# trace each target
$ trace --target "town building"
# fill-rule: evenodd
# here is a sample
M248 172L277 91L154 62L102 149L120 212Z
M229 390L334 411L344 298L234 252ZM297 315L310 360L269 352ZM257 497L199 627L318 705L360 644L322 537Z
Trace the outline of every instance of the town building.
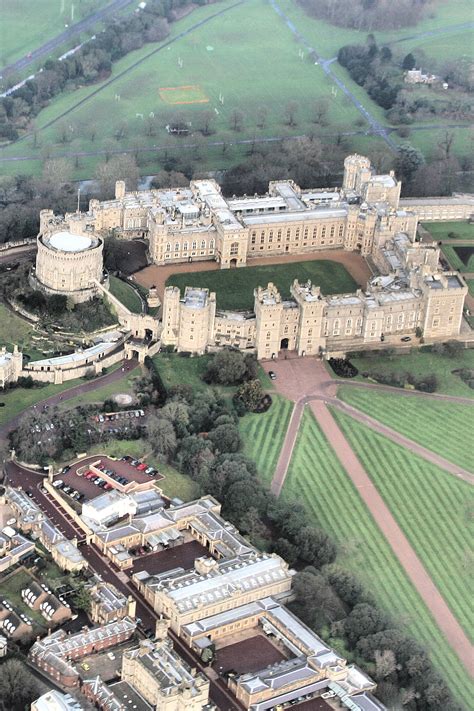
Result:
M125 617L135 618L136 608L136 602L130 595L126 596L110 583L100 582L88 589L91 601L90 618L98 624L103 625Z
M17 613L8 600L4 599L0 603L0 633L9 640L23 640L32 636L33 630L33 622L29 617L22 613Z
M50 626L57 626L67 621L72 615L71 609L68 603L61 600L48 589L47 586L32 579L27 586L21 590L21 596L23 600L31 609L39 611Z
M141 643L139 648L125 651L122 658L121 679L135 689L153 708L162 711L200 711L209 702L209 681L204 675L189 667L174 651L170 640L162 640L154 643L146 641Z
M35 665L63 687L71 688L79 686L80 673L74 664L87 655L108 649L128 640L133 636L137 624L129 618L124 619L91 629L86 628L79 633L68 635L63 630L59 630L42 639L37 640L30 650L28 657L31 663Z
M29 533L34 540L38 540L51 554L56 564L63 570L71 572L77 572L87 567L87 562L78 549L76 540L69 541L52 523L40 509L36 503L29 498L23 490L7 486L5 492L5 497L16 516L18 526L22 532Z
M70 694L64 694L56 690L50 690L44 694L31 704L31 711L85 711L85 706Z
M0 574L6 571L11 567L22 561L33 553L35 549L34 542L17 533L11 526L6 526L0 534Z
M94 704L94 708L98 708L101 711L127 711L131 708L134 711L155 711L145 700L128 682L122 681L116 682L112 684L106 684L99 675L93 678L84 680L81 687L82 694L90 701Z

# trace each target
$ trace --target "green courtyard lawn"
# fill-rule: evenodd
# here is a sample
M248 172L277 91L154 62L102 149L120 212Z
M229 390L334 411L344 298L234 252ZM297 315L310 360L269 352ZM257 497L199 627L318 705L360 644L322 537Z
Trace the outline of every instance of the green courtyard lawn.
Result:
M121 279L110 275L110 291L127 309L133 313L142 313L142 302L135 288Z
M62 406L65 410L82 405L95 403L100 404L118 394L134 394L133 387L134 382L140 375L140 370L133 370L132 372L124 374L123 377L116 381L104 385L100 385L100 380L95 389L88 392L80 394L64 402ZM109 372L120 368L122 364L118 363L110 368ZM79 383L83 383L87 381L81 380L80 379Z
M335 410L333 414L352 447L439 590L469 637L474 640L474 630L470 592L472 581L473 564L471 543L474 532L472 517L474 498L471 485L453 476L371 430L347 415Z
M454 357L413 349L410 353L388 357L384 355L367 353L363 356L351 357L351 362L359 369L359 373L366 372L370 375L380 373L411 373L418 377L433 373L437 376L438 382L437 393L441 393L470 398L474 397L474 391L451 371L465 368L474 369L474 350L466 349ZM360 380L366 379L359 375Z
M338 392L339 398L434 452L468 470L474 470L474 460L471 441L473 434L472 418L474 414L473 408L469 406L381 392L376 392L348 386L341 386Z
M290 298L290 286L296 277L301 283L310 280L316 285L320 286L323 294L348 293L356 290L357 284L342 264L326 260L316 260L273 265L245 267L229 270L196 272L191 276L187 273L171 275L165 284L179 287L184 295L185 286L207 288L212 292L216 292L217 308L225 310L252 310L254 305L254 289L259 286L265 287L270 282L274 283L280 291L283 298Z
M471 223L463 221L451 221L447 222L424 222L420 225L429 232L435 240L449 240L450 238L449 234L454 232L453 239L472 240L474 239L474 223Z
M470 273L474 272L474 246L468 245L460 246L462 245L452 245L444 243L441 248L443 253L450 265L452 269L456 270L462 273Z
M239 420L239 430L244 443L244 453L256 463L260 477L269 485L273 476L288 426L293 406L292 402L278 395L272 394L273 403L269 410L263 414L248 413Z
M340 562L360 576L363 583L372 593L381 606L389 612L395 620L426 648L439 672L446 680L456 698L469 708L474 690L472 680L433 619L428 609L407 577L388 543L382 534L321 431L311 413L307 410L304 415L283 491L284 497L302 502L307 508L315 525L322 527L340 544Z

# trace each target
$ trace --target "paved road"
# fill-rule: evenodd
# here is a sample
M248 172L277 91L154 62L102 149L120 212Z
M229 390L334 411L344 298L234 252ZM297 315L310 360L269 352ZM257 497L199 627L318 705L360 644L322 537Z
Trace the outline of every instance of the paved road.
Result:
M387 45L391 45L413 40L419 40L430 38L442 34L465 31L474 29L474 22L467 22L436 28L429 31L424 31L410 35L405 36L401 38L384 43Z
M0 427L0 441L5 440L10 432L16 428L22 416L26 410L36 408L40 411L45 404L50 407L69 400L82 394L90 392L107 384L121 380L124 376L123 369L119 368L107 374L73 387L69 389L40 401L34 405L26 408L7 423ZM124 360L124 365L131 373L138 365L138 360Z
M37 472L10 461L6 463L6 480L12 485L31 493L33 499L63 534L70 539L77 537L80 551L88 563L89 567L105 581L111 583L127 596L131 595L137 603L137 617L141 618L144 628L154 629L155 623L159 616L146 601L124 572L119 570L101 552L95 545L87 545L83 542L85 538L84 532L68 514L61 508L50 494L42 489L43 472ZM224 681L218 677L210 679L210 697L221 711L240 711L244 708L229 691ZM170 631L170 636L173 641L174 646L182 657L192 666L205 673L206 669L199 659L174 633Z
M89 15L65 30L53 38L23 57L11 64L3 68L2 75L4 78L14 73L25 69L52 52L81 33L86 31L107 17L117 13L128 5L132 4L136 0L115 0L107 6Z
M397 143L390 138L388 129L380 123L363 105L340 78L335 74L331 67L332 63L336 62L336 58L325 59L319 53L296 27L292 21L285 13L275 0L269 0L271 6L275 11L284 21L287 26L299 42L304 45L307 50L314 53L318 56L320 66L329 79L340 88L366 120L370 126L373 134L380 136L384 141L393 151L397 151Z
M17 248L11 249L6 250L0 253L0 264L7 264L11 262L21 262L31 260L35 254L37 250L36 244L32 245L25 245Z
M296 402L271 485L272 492L278 496L283 486L290 462L302 413L305 406L309 405L329 443L396 555L401 564L451 645L468 671L472 675L472 663L474 648L405 536L327 407L327 402L339 407L380 433L453 474L473 484L474 476L430 451L344 403L337 398L338 381L331 380L322 362L308 358L303 360L289 356L288 360L264 363L264 370L273 370L277 375L276 390ZM471 406L474 401L466 400Z

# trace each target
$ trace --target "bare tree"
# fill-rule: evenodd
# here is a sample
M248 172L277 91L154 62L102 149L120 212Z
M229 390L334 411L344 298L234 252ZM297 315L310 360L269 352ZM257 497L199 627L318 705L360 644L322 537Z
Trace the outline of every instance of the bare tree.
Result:
M203 112L200 116L200 120L199 124L200 130L205 136L209 136L214 132L213 127L213 123L215 119L215 114L209 110Z
M114 193L116 180L124 179L128 190L135 190L137 185L139 174L135 159L132 155L115 155L107 161L98 164L94 175L101 185L101 191L111 197Z
M266 125L268 114L268 107L263 105L257 108L256 117L256 124L259 129L264 129Z
M296 126L296 117L299 106L297 101L291 100L286 105L284 111L284 119L285 123L291 127Z
M327 99L321 99L313 104L312 110L313 122L322 126L327 124L328 113L329 109L329 104Z
M241 131L243 126L244 116L243 112L238 109L233 109L230 115L229 119L232 130L239 132Z

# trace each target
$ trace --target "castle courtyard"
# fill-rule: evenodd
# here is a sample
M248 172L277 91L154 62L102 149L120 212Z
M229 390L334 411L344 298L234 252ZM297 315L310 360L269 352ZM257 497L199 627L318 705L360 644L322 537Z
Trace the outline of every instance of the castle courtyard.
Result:
M360 287L364 288L372 274L365 258L357 253L340 250L326 250L317 252L302 254L277 255L265 257L250 258L247 263L248 267L289 264L299 262L326 260L335 262L342 265ZM222 271L218 262L203 261L179 264L159 265L151 265L134 274L133 278L137 283L146 288L156 286L160 299L163 300L164 291L167 280L173 275L198 273L205 271Z

